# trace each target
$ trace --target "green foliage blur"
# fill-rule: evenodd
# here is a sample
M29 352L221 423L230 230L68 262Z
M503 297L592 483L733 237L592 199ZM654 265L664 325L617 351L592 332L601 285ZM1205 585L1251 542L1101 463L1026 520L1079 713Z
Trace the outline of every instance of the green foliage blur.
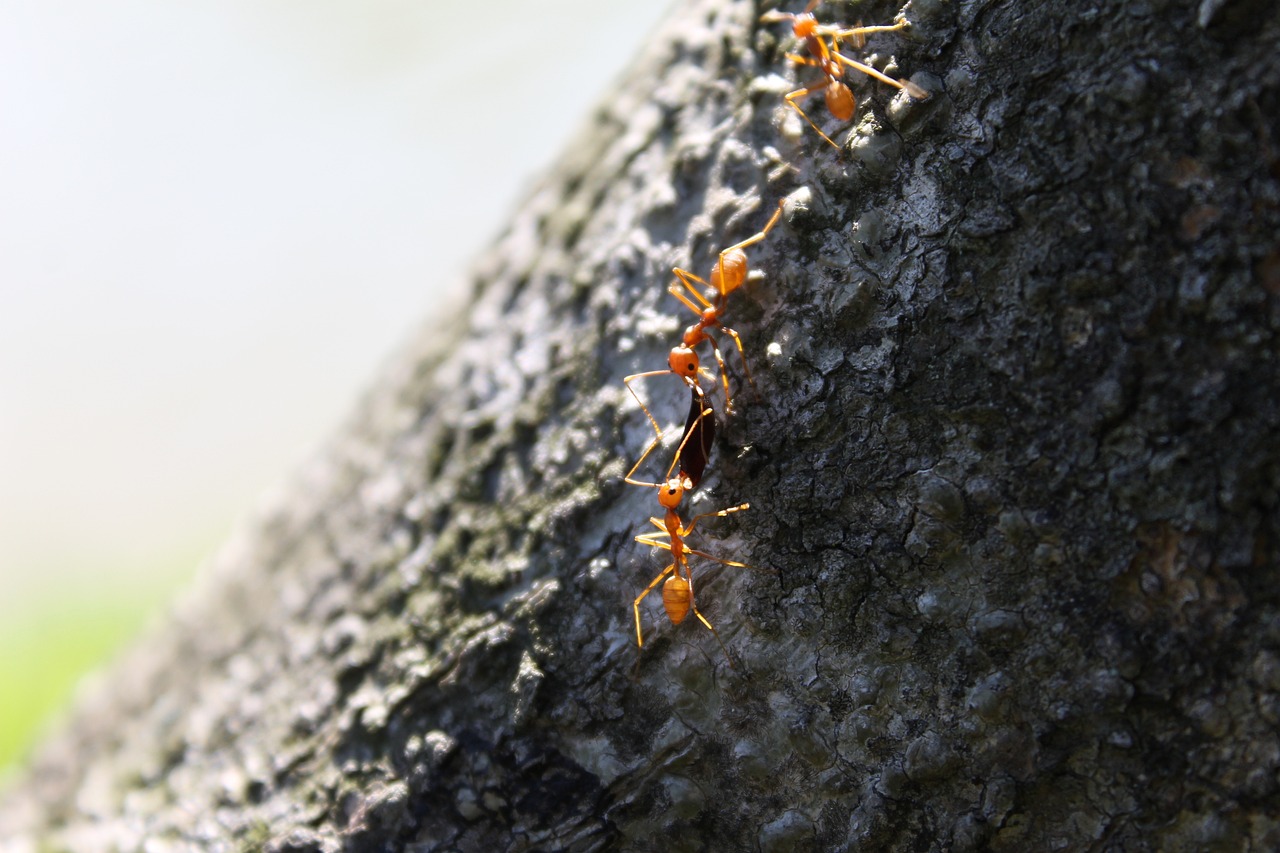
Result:
M0 780L16 768L47 726L55 725L69 705L81 680L89 673L109 663L132 641L151 618L157 617L182 581L169 565L162 571L147 573L102 571L59 589L45 588L18 613L8 612L0 622L0 647L6 651L0 658Z

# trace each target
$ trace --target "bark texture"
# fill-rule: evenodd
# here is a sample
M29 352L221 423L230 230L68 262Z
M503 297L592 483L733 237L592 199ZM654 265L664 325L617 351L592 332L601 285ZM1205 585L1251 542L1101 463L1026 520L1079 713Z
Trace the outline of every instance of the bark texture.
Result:
M16 849L373 850L1259 850L1280 848L1280 638L1277 331L1280 316L1280 15L1263 0L1045 2L912 0L910 33L875 36L867 49L934 94L916 104L852 76L862 114L840 157L784 108L779 95L798 84L781 55L793 42L782 26L760 27L754 2L687 2L479 267L466 317L422 336L375 385L351 426L256 525L230 544L172 621L111 671L0 804L0 834ZM666 560L630 541L657 507L653 492L619 482L652 433L619 382L626 373L660 367L689 314L664 292L673 264L706 272L720 247L754 233L785 195L784 223L750 255L761 275L730 302L762 399L740 390L695 509L751 502L750 511L701 523L698 548L765 568L751 571L694 560L699 603L737 660L733 668L696 620L672 628L651 596L638 666L630 602ZM666 376L645 385L660 419L681 424L688 397ZM899 7L876 1L819 10L834 20L890 22Z

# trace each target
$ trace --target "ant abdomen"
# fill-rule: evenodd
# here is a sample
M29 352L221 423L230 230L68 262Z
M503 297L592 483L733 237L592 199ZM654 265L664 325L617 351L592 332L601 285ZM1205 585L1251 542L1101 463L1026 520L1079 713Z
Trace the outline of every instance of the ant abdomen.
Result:
M712 269L710 277L711 286L722 296L726 296L735 290L745 281L748 267L748 262L745 252L741 249L731 249L722 255L719 262ZM711 315L714 319L715 312Z
M677 625L683 621L689 612L692 596L689 582L682 577L674 574L663 583L662 597L664 609L671 623Z
M824 93L826 104L830 113L839 121L849 121L853 116L856 110L856 99L849 87L839 80L832 79L828 84Z

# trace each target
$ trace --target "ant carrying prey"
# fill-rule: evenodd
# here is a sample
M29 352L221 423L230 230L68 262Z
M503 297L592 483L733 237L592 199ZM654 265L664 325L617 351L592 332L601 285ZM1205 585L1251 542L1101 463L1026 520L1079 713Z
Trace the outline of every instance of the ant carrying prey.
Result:
M657 489L659 502L664 510L664 519L650 518L660 532L637 535L634 541L671 551L673 561L632 601L638 648L644 647L639 605L661 582L664 608L671 623L677 625L684 621L690 610L714 635L732 666L732 660L716 629L697 607L688 556L694 555L730 566L748 568L748 564L716 557L687 546L684 540L694 529L699 520L713 516L721 517L750 508L748 503L695 516L685 525L677 511L686 493L694 489L705 468L715 427L714 411L702 401L700 388L692 396L690 413L681 442L674 455L663 482L646 482L633 479L634 473L660 441L661 435L653 442L624 478L628 484ZM673 477L671 472L678 469L680 473Z

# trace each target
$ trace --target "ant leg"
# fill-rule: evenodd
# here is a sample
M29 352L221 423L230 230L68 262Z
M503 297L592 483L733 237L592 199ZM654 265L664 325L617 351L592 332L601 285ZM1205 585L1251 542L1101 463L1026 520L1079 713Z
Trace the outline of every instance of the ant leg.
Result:
M675 570L675 564L674 562L653 579L646 589L638 596L634 599L633 606L638 648L643 646L639 606L643 599L656 588L659 583L671 573Z
M687 526L682 527L679 532L681 538L688 536L693 530L698 520L711 517L725 517L733 513L744 511L750 508L750 503L744 503L737 506L727 508L716 511L700 514L691 518Z
M661 442L664 436L656 421L631 384L632 380L652 376L670 374L680 376L671 370L659 370L630 375L624 378L624 384L640 406L651 424L655 432L655 438L649 445L624 478L628 484L644 486L660 487L665 484L634 481L632 477L644 461ZM667 472L668 479L678 462L680 453L689 437L687 433L682 439L681 445L677 450L675 458ZM686 383L693 385L691 380L685 379Z
M776 570L766 567L760 567L738 561L719 558L697 549L690 548L681 542L681 556L687 564L687 555L696 556L732 567L745 568L762 571L776 572ZM648 534L635 537L635 541L674 552L670 542L657 541L649 537L655 537L663 534Z
M918 100L923 100L929 98L929 93L910 81L899 81L882 73L870 66L847 57L839 53L833 53L833 57L843 65L858 70L871 77L901 90L906 91L909 96Z
M714 627L699 610L696 605L692 578L688 577L689 587L690 605L695 615L702 624L711 631L721 648L731 669L735 668L731 657L727 648Z
M687 479L692 487L696 489L700 482L711 457L717 425L717 421L713 409L706 401L705 395L700 388L691 395L691 403L684 430L679 463L681 479Z
M727 648L719 636L718 632L696 607L696 605L691 605L696 617L713 633L723 652L730 667L736 669L732 659Z
M670 534L662 520L652 517L648 520L661 531L657 533L639 534L633 538L638 543L671 551L672 547L669 542L659 541L662 537L669 537Z
M703 307L698 307L685 297L674 283L669 288L669 292L681 301L695 313L701 316L704 310L711 307L711 304L693 284L695 282L710 290L711 284L695 274L677 267L673 269L673 272L684 286Z
M632 485L647 486L665 489L672 478L672 473L680 462L681 456L689 442L695 434L702 435L698 430L686 428L670 464L665 474L663 483L652 483L633 480L632 476L645 459L660 442L662 438L661 433L652 441L644 453L624 478L625 482ZM697 420L714 415L713 409L708 405L704 405L697 416ZM705 467L705 460L706 448L699 449L703 456L703 467ZM650 518L653 523L664 529L663 525L656 519ZM685 488L693 488L688 484L691 480L685 483ZM681 480L687 479L682 475ZM701 394L701 388L697 392Z
M650 444L628 473L624 476L624 480L627 484L639 486L661 488L664 484L639 481L632 478L636 471L653 450L661 443L661 435L652 440Z
M834 46L838 50L843 39L851 37L855 39L855 46L859 48L864 47L865 41L862 37L868 34L887 32L892 32L908 28L912 25L904 18L898 18L893 25L856 26L846 29L836 29L827 33L831 38Z
M728 560L716 557L696 549L690 549L685 547L687 554L697 556L732 567L746 568L751 569L759 569L759 567L743 563L738 561ZM767 571L773 571L770 569L763 569Z
M785 53L784 58L788 59L794 64L799 65L812 66L822 68L824 63L814 57L791 53Z
M675 297L687 307L701 317L702 309L700 309L690 300L685 295L675 284L668 287L668 292Z
M731 253L738 252L764 240L780 218L782 212L785 199L780 199L775 211L763 229L745 240L724 249L719 253L717 271L712 280L718 279L720 298L719 306L723 307L724 300L729 293L745 281L745 254L743 254L742 279L731 287L726 285L727 279L725 275L725 257Z
M728 327L723 326L719 327L734 340L740 355L744 370L744 374L747 379L758 402L762 399L755 385L746 360L743 346L740 337L736 331Z
M786 198L780 200L774 213L761 231L750 237L721 251L720 256L720 273L723 281L723 260L725 255L736 250L744 249L765 239L780 218Z
M628 383L627 386L644 410L657 434L624 477L624 482L631 485L660 488L665 484L641 481L632 479L636 472L647 458L660 444L664 437L653 418ZM670 471L667 472L669 479Z
M635 480L633 476L640 466L651 453L660 443L662 439L661 433L652 440L647 448L624 477L624 482L631 485L646 487L662 488L665 484Z
M660 540L656 537L670 535L665 532L659 533L639 534L634 537L634 541L640 544L660 548L670 551L673 550L670 542Z
M725 395L725 406L726 414L730 414L734 412L730 393L726 366L716 338L704 331L704 335L712 345L714 354L719 368Z
M673 470L679 465L678 481L687 491L691 491L699 486L712 452L717 423L713 409L705 402L705 395L699 387L693 394L690 407L683 430L680 444L666 474L667 483L671 483Z
M673 373L670 369L665 370L649 371L630 375L623 378L624 383L633 397L644 412L654 429L657 437L660 442L663 434L656 421L631 384L632 380L649 377Z
M803 13L785 13L775 9L770 10L761 15L759 19L760 23L778 23L788 21L794 21L803 15L811 14L816 7L823 1L821 0L809 0Z
M699 429L687 426L666 474L666 479L670 480L672 473L676 468L686 447L695 434L702 435ZM709 416L714 417L714 410L703 401L697 415L690 424L701 424L702 420ZM702 390L695 385L696 393L705 400ZM699 450L703 455L703 467L705 467L705 459L706 447ZM714 436L714 422L711 429Z
M797 99L825 89L827 85L826 81L818 81L804 88L792 91L784 96L785 102L801 116L826 142L839 151L840 147L822 131L796 102Z

